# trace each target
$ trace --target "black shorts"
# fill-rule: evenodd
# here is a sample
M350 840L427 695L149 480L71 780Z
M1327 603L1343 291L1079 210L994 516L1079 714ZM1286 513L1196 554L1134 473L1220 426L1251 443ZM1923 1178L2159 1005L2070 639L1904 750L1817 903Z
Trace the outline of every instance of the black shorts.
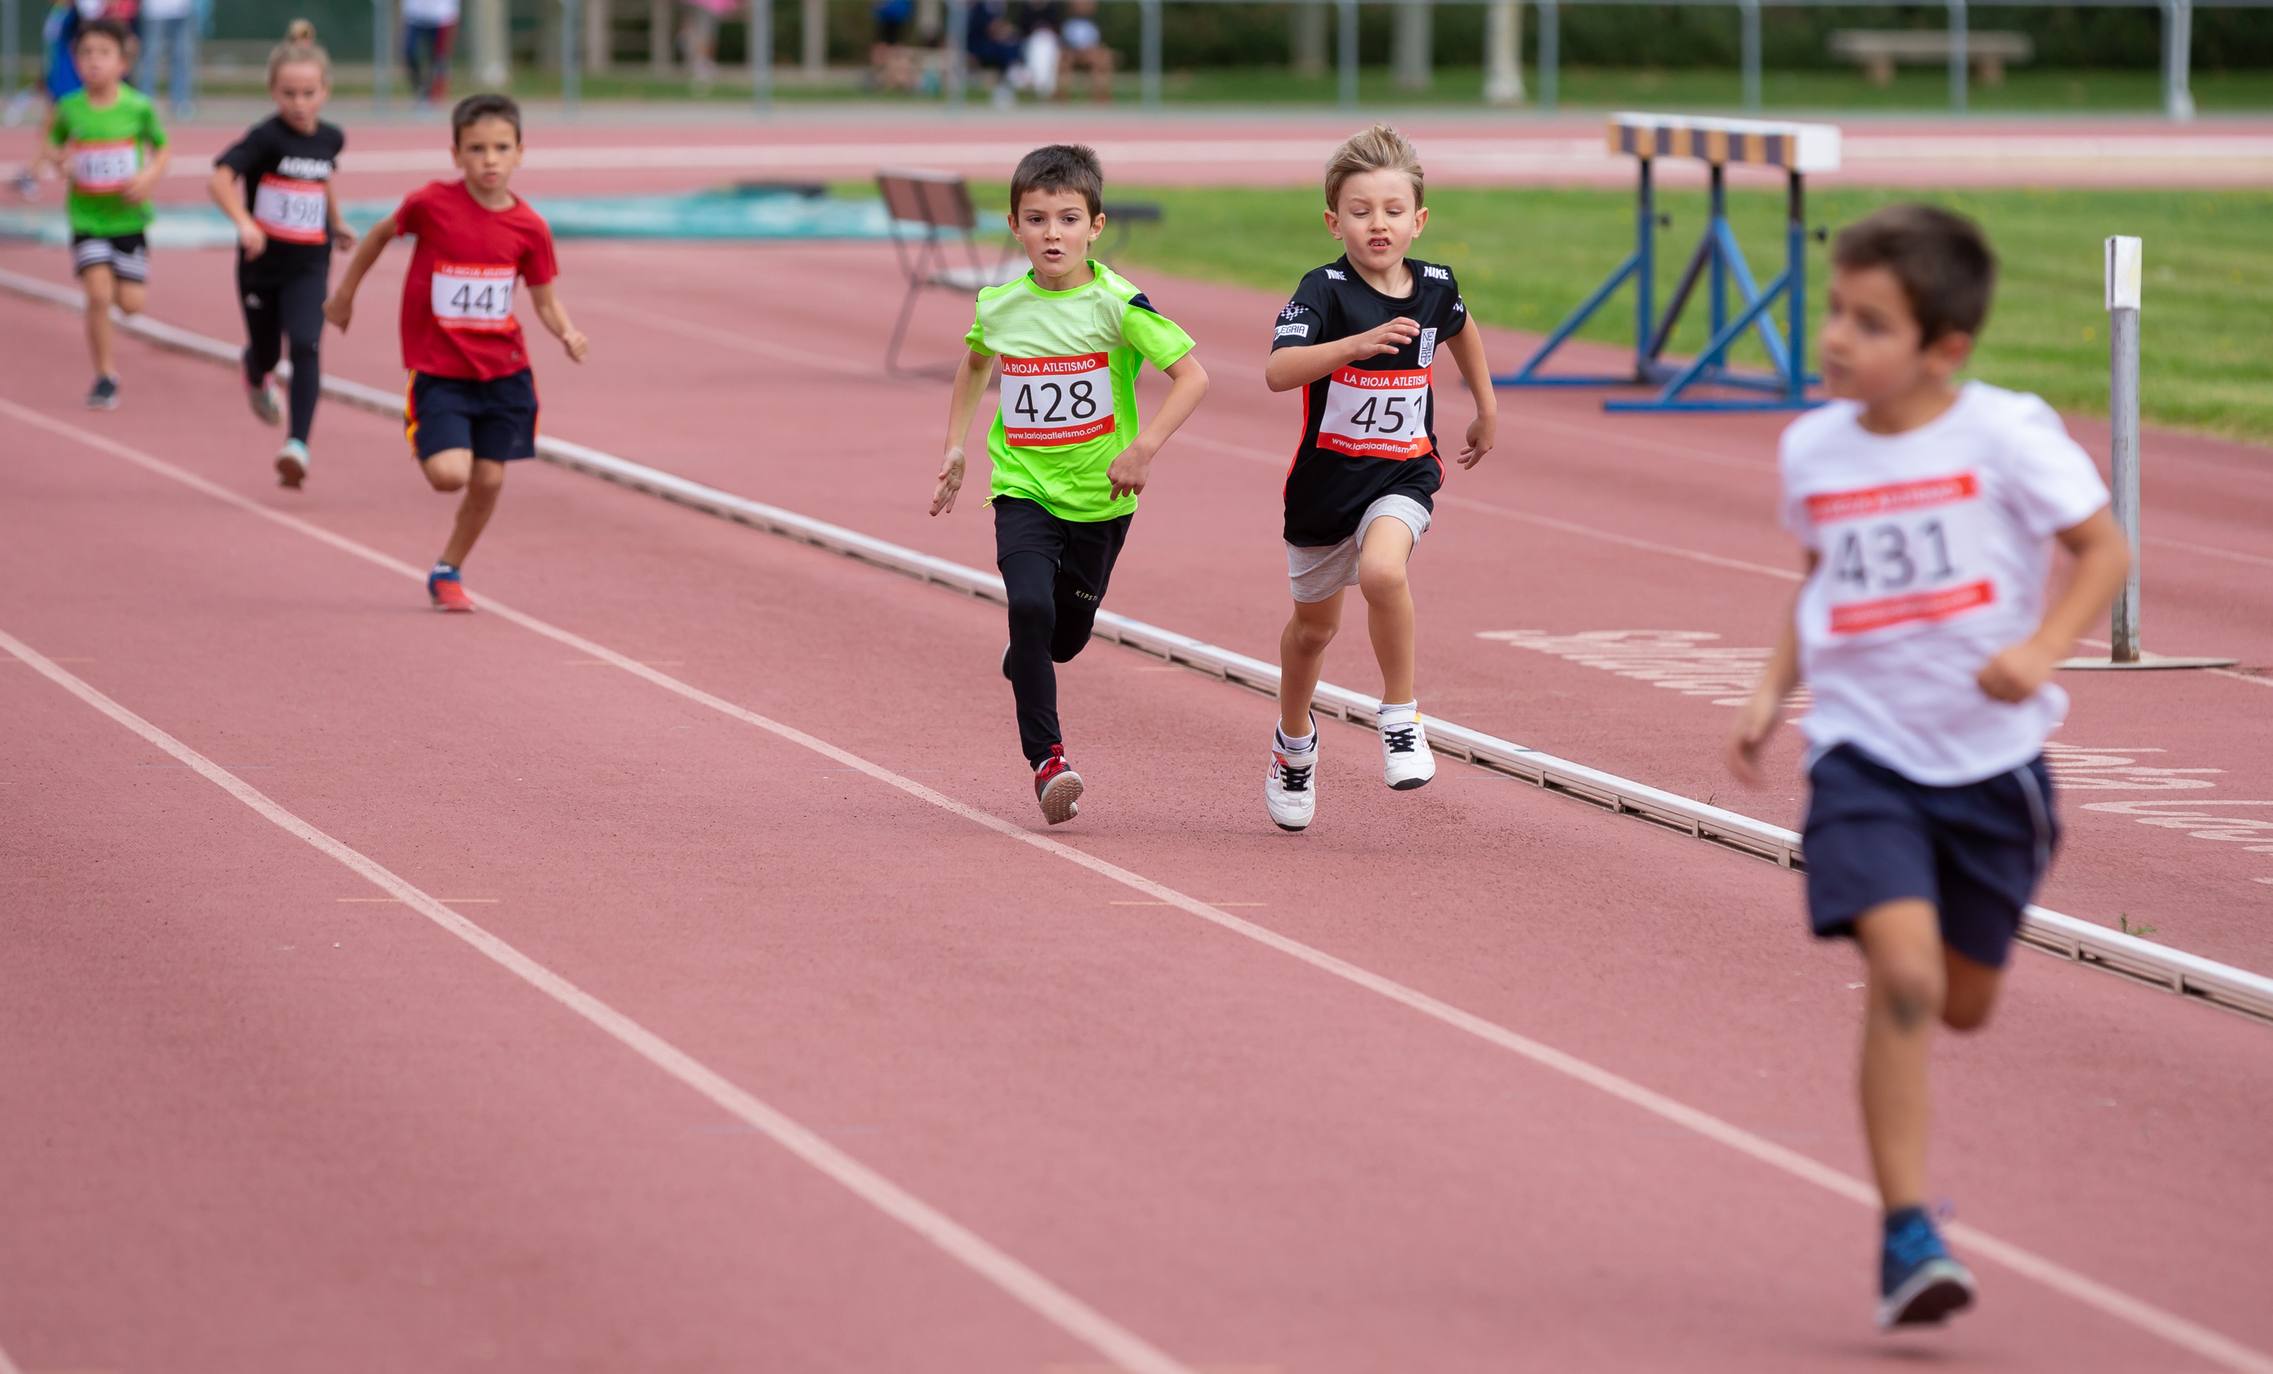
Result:
M92 267L108 267L119 282L146 283L149 271L147 236L138 232L129 235L107 236L73 234L72 244L75 275L82 275Z
M877 16L876 21L876 33L878 43L888 46L900 46L909 21L903 17Z
M1134 513L1096 522L1069 521L1058 517L1037 502L1017 497L993 497L998 565L1016 553L1042 554L1055 566L1059 593L1093 611L1103 598L1132 523Z
M1874 907L1896 900L1919 898L1936 906L1943 943L1972 961L1995 969L2004 966L2024 910L2049 867L2060 840L2049 773L2041 756L2012 771L1972 784L1943 788L1913 782L1849 744L1827 751L1810 769L1811 794L1802 834L1810 918L1814 933L1823 939L1852 935L1856 919Z
M412 373L406 395L405 416L406 436L420 462L449 449L470 449L476 459L508 461L535 457L538 420L538 400L530 369L487 381Z

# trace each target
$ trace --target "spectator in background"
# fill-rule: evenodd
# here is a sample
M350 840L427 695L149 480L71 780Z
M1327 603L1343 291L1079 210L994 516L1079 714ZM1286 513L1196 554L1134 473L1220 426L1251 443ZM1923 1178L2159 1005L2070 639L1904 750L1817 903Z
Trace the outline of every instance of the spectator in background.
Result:
M706 94L711 88L717 76L717 35L721 18L735 12L738 0L686 0L684 20L680 32L682 54L690 70L693 89L696 94Z
M970 59L981 71L994 74L993 98L995 105L1006 107L1015 101L1015 88L1024 81L1022 36L1018 28L1006 18L1003 0L974 0L969 6L965 42Z
M1085 70L1089 73L1091 98L1100 101L1110 101L1112 94L1111 83L1116 64L1116 56L1113 50L1104 44L1099 26L1096 21L1097 0L1070 0L1070 13L1060 29L1064 50L1062 61L1069 77L1073 71Z
M872 45L869 84L872 89L897 90L914 90L917 80L913 53L905 41L914 10L913 0L878 0L872 11L876 36Z
M173 118L179 119L189 115L194 102L196 47L194 0L141 0L141 17L144 22L143 51L135 82L147 95L156 98L162 66Z
M1021 34L1021 62L1028 87L1037 97L1050 98L1056 93L1062 43L1060 33L1064 20L1065 6L1062 0L1019 0L1015 10L1015 23Z
M404 56L415 101L422 106L441 102L447 95L449 62L460 17L460 0L402 0Z

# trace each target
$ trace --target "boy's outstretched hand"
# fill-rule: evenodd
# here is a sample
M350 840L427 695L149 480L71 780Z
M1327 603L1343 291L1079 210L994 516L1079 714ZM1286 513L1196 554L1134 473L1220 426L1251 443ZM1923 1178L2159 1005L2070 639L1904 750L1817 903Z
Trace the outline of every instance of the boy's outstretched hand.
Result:
M1991 659L1977 674L1977 683L1985 694L1996 700L2009 703L2019 703L2028 700L2049 680L2057 666L2057 658L2032 639L2011 645Z
M1780 721L1782 702L1755 692L1740 709L1726 749L1726 761L1733 775L1746 786L1757 787L1762 781L1758 756Z
M575 363L582 364L589 352L589 339L579 330L572 328L561 334L561 342L570 360Z
M930 514L934 517L952 510L963 479L965 462L963 450L959 447L948 450L938 474L935 492L930 508Z
M1478 414L1467 429L1466 445L1457 459L1463 468L1472 468L1484 458L1494 447L1496 438L1496 415L1484 415Z
M1141 494L1147 484L1150 466L1156 454L1138 442L1132 444L1114 459L1108 470L1108 479L1114 499Z

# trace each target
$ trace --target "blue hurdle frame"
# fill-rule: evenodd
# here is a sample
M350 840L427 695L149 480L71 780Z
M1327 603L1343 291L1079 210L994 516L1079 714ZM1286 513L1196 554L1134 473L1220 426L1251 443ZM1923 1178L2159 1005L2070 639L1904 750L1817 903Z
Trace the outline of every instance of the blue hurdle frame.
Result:
M1756 283L1726 214L1725 165L1711 163L1708 224L1661 318L1654 313L1657 218L1653 158L1638 158L1636 249L1544 342L1516 373L1493 377L1497 387L1585 387L1651 385L1663 388L1651 400L1605 400L1604 409L1615 412L1753 412L1809 409L1821 403L1807 398L1807 388L1821 379L1806 370L1804 174L1788 170L1785 270L1762 291ZM1540 375L1543 364L1631 279L1636 283L1636 350L1633 370L1628 374ZM1663 362L1664 351L1701 278L1708 281L1711 337L1697 358L1683 367ZM1775 371L1766 375L1738 372L1727 366L1727 350L1749 330L1757 331ZM1685 392L1698 385L1765 393L1758 398L1689 398ZM1770 311L1780 299L1787 307L1787 330L1781 333ZM1731 318L1728 288L1732 279L1742 298L1743 308Z

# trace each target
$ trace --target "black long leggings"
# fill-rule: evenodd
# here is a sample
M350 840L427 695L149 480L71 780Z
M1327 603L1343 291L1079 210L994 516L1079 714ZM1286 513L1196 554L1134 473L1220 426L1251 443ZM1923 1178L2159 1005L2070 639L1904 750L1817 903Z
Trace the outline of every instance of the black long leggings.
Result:
M329 264L279 278L249 277L240 265L238 284L248 343L244 356L245 377L249 385L260 385L276 366L288 340L293 372L290 384L290 436L305 444L309 438L321 387L320 346Z
M1005 582L1010 641L1005 667L1014 691L1021 747L1029 764L1038 764L1062 738L1057 706L1055 664L1071 661L1085 647L1131 521L1129 516L1093 523L1062 521L1034 502L1005 497L995 499L998 567Z

